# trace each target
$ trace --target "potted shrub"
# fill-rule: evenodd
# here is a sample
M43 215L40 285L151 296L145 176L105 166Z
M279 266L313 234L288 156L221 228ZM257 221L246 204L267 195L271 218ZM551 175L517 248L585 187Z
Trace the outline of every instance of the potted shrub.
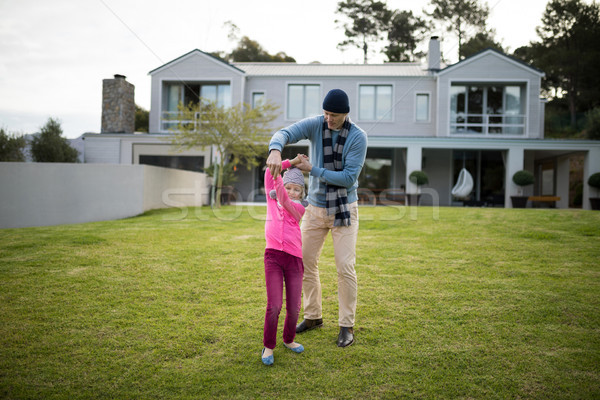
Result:
M511 196L511 199L513 208L525 208L528 200L528 196L523 196L523 187L530 185L534 183L534 177L532 173L528 171L524 170L520 170L515 173L512 178L513 182L519 187L518 196Z
M595 189L597 196L600 191L600 172L598 172L593 174L588 178L588 182L587 182L589 186L595 188ZM600 197L592 197L590 193L589 201L590 199L590 205L592 210L600 210Z
M407 205L418 205L420 200L419 187L423 185L428 183L428 177L426 173L422 171L416 170L409 175L409 181L417 185L417 194L407 194L406 197Z

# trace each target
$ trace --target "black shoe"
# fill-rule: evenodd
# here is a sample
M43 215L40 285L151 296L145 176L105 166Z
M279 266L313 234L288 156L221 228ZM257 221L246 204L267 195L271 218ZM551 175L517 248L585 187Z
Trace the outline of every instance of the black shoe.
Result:
M337 346L340 347L346 347L352 345L354 342L353 328L351 327L340 327L340 330L337 341Z
M300 333L317 328L322 327L323 325L323 320L321 319L304 319L301 323L297 325L296 329L296 333Z

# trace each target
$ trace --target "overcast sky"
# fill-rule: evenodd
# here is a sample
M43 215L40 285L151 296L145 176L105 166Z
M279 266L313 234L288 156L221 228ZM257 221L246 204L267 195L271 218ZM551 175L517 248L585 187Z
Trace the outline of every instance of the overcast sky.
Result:
M207 52L232 50L237 43L228 39L228 29L224 24L229 20L239 27L240 33L256 41L271 54L282 51L295 58L298 63L317 61L324 63L362 63L362 53L357 50L338 51L336 45L344 39L343 30L335 25L337 0L176 0L160 1L138 0L0 0L0 126L13 133L35 133L51 117L60 119L66 137L75 138L86 132L100 132L102 80L121 74L135 84L135 103L149 110L150 103L150 79L148 72L196 48ZM491 11L488 25L496 30L496 38L510 51L538 39L534 29L540 25L541 17L548 0L487 0ZM429 0L387 0L391 9L411 10L420 16ZM430 32L441 37L444 56L452 62L456 62L456 40L443 31ZM373 56L370 62L383 62L383 56Z

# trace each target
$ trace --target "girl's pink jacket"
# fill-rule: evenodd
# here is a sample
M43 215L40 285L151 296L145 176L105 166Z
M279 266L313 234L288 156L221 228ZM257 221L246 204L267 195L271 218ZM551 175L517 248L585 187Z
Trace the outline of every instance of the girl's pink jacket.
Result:
M284 187L282 178L279 176L274 180L268 168L267 168L264 176L266 199L267 197L267 213L265 227L266 248L283 251L297 257L302 258L302 243L299 222L304 214L305 210L304 206L289 199L287 192ZM288 169L291 165L289 160L282 161L282 170ZM268 194L274 187L276 191L277 199L272 199Z

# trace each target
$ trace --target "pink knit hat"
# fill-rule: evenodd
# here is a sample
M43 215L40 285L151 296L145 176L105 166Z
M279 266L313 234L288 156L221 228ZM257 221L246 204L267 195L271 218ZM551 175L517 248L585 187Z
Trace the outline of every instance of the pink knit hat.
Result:
M284 173L283 178L283 184L292 183L304 187L305 183L304 178L304 176L301 170L295 167L292 167Z

